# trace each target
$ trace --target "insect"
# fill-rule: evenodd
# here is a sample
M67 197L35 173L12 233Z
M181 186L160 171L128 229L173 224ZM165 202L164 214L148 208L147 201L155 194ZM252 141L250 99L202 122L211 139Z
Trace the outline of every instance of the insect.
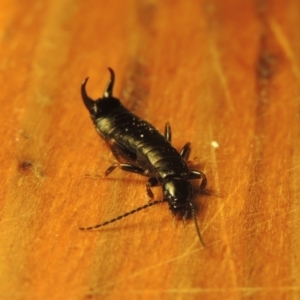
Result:
M167 202L172 213L179 218L184 219L191 215L193 217L197 233L201 243L204 245L200 232L196 216L195 209L191 201L192 197L192 183L188 180L197 179L201 179L200 190L204 189L207 183L206 177L204 173L196 170L189 169L186 162L189 157L191 149L190 143L185 144L180 153L171 145L171 128L169 123L166 123L164 135L161 135L152 125L135 115L124 107L119 100L113 96L113 91L115 76L112 69L108 68L110 75L110 80L104 93L103 98L96 100L91 99L87 94L86 89L88 78L85 79L81 87L81 93L83 101L90 114L92 120L98 133L107 143L118 162L112 165L106 170L105 175L107 176L118 167L125 171L139 174L148 177L146 185L146 191L151 200L146 204L108 221L100 224L89 227L79 228L82 230L91 230L109 224L141 210L163 202ZM163 194L163 200L153 200L154 196L151 189L156 186L162 186Z

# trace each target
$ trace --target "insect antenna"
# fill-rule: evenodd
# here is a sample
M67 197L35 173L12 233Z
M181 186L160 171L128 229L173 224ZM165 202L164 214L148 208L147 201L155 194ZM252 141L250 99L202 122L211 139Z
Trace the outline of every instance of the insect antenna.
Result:
M203 246L204 248L205 246L204 241L203 241L201 233L199 227L195 211L193 204L190 202L189 202L191 209L191 213L194 220L195 225L198 236L200 241Z
M152 201L144 205L130 211L124 214L110 220L93 226L87 227L81 227L78 229L83 230L90 230L98 228L106 225L117 221L130 215L154 205L164 202L166 202L165 198L164 200L160 200Z
M110 73L110 80L106 89L103 96L104 98L108 98L112 97L114 84L115 79L115 75L113 70L110 68L108 68L108 69Z

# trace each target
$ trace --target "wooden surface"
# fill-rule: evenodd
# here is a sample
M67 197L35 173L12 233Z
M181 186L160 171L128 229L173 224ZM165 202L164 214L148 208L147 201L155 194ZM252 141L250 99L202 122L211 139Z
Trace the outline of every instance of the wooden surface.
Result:
M1 163L0 200L1 216L0 239L0 299L300 299L300 119L300 2L296 0L278 1L205 0L201 1L72 1L68 0L20 1L2 0L0 6L1 44ZM207 247L200 246L193 222L174 222L166 204L155 206L95 232L80 232L77 226L89 226L116 216L146 203L145 178L117 170L107 178L101 177L114 158L95 131L80 96L79 89L83 79L89 75L88 92L94 98L101 96L109 77L108 66L115 70L117 78L115 93L127 107L162 131L167 120L172 124L174 146L179 149L188 141L192 142L192 165L208 174L208 188L212 195L196 196L199 224ZM158 199L161 192L159 188L154 191ZM213 146L212 141L218 142L219 148Z

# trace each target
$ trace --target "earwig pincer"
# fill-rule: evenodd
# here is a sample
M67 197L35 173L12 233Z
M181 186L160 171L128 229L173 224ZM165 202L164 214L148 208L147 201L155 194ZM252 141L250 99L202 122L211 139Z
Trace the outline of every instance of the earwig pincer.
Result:
M171 128L169 123L166 122L164 136L159 133L152 125L135 115L123 106L119 100L113 96L113 91L115 76L113 70L109 68L110 76L110 80L102 98L95 100L91 99L87 94L86 89L88 78L86 78L81 87L81 93L83 101L90 114L92 120L98 133L107 143L118 162L110 166L105 173L106 177L108 175L118 167L122 170L139 174L148 177L146 185L146 191L151 200L154 197L151 188L157 186L162 186L163 192L163 199L152 201L131 211L103 223L89 227L79 229L86 230L94 229L109 224L143 209L163 202L167 202L172 213L180 218L185 219L190 215L193 217L197 233L201 243L204 245L200 232L192 199L192 185L189 180L196 179L201 179L200 190L203 190L206 186L207 180L204 173L196 170L192 170L188 168L187 163L191 149L190 143L185 144L180 153L171 145Z

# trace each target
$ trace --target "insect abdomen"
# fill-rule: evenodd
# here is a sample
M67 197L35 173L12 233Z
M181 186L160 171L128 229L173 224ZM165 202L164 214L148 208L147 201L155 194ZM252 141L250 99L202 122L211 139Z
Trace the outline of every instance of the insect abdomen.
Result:
M156 173L159 177L164 178L169 175L187 176L189 172L187 165L182 159L179 153L172 146L152 125L136 116L122 106L110 112L107 117L95 120L97 130L102 137L106 140L112 140L117 141L130 152L135 155L137 164L141 167L146 169L151 173Z

